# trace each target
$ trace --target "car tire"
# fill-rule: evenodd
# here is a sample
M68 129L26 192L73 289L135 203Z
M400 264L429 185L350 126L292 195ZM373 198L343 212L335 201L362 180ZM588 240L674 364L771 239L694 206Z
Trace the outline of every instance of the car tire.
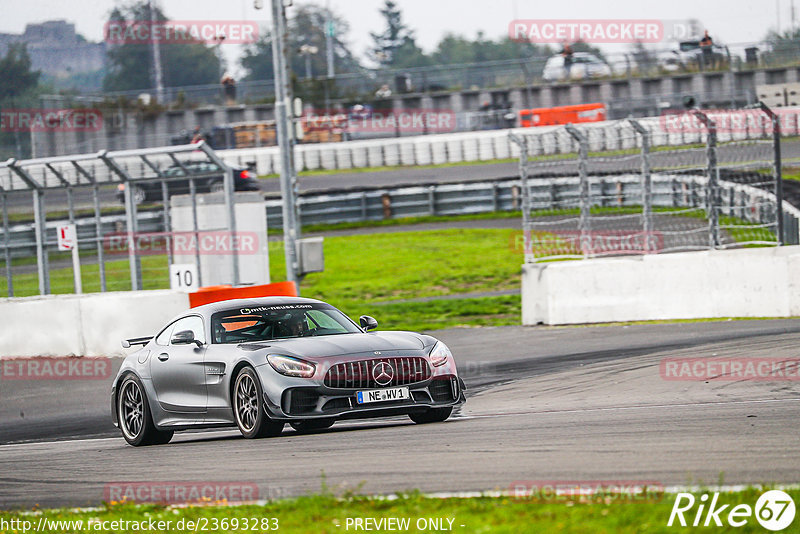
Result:
M289 425L299 433L306 433L326 429L331 427L335 423L335 419L312 419L292 422Z
M271 420L267 414L263 402L263 393L259 377L252 367L244 367L237 375L234 383L232 404L236 423L242 435L248 439L268 437L274 437L280 435L285 423Z
M209 183L209 191L212 193L224 193L224 181L220 180L214 180Z
M134 375L130 374L121 381L117 398L117 414L120 428L124 438L130 445L137 446L164 444L168 443L173 436L174 432L160 430L155 427L144 388L139 378Z
M413 422L420 424L432 423L445 421L451 414L453 409L452 407L445 407L441 408L433 408L421 413L408 414Z

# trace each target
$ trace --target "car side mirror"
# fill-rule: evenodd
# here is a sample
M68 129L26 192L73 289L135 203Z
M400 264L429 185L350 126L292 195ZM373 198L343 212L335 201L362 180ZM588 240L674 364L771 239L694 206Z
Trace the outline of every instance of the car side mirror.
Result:
M190 330L185 330L177 332L173 335L171 340L171 344L176 345L184 345L194 343L199 347L203 346L201 341L195 339L194 332Z
M359 318L359 322L362 329L366 331L373 330L377 328L378 324L377 320L370 316L364 315Z

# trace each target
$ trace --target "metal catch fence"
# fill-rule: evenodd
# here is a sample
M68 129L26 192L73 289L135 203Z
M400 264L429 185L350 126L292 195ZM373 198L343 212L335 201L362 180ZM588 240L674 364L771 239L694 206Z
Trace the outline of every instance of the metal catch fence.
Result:
M692 110L678 117L645 124L636 120L619 121L612 145L596 137L606 130L569 126L545 136L510 135L519 147L525 257L528 262L559 259L642 254L797 243L797 210L783 205L780 121L765 105L757 109L741 110L733 120L730 112L719 116ZM752 135L753 131L764 132L764 137ZM564 145L573 147L565 156ZM681 146L676 138L687 140Z

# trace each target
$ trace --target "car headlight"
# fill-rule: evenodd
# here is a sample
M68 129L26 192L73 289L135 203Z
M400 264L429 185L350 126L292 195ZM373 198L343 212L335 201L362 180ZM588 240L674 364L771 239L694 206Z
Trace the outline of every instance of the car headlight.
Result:
M307 378L313 377L315 371L315 364L287 356L277 355L268 355L267 360L272 367L279 373L288 376Z
M443 365L452 354L448 347L443 343L441 341L437 341L430 353L431 363L435 366L439 366Z

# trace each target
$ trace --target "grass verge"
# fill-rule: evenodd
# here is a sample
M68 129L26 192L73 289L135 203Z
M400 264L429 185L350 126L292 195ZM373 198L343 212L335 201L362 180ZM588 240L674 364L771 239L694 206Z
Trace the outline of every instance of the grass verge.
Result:
M392 303L388 301L477 292L519 289L522 257L511 248L514 229L441 229L443 230L384 233L327 237L325 245L326 271L309 275L302 283L302 295L329 301L353 317L363 314L376 315L383 328L419 330L461 326L480 326L494 324L519 324L520 310L519 297L494 297L483 299L457 299L445 301ZM166 256L142 256L144 289L169 288ZM130 275L126 257L105 262L109 290L121 290L130 288ZM35 271L14 276L15 296L38 295L38 279ZM285 269L282 242L270 242L271 280L285 280ZM51 269L52 293L72 293L72 268ZM82 266L82 278L85 292L99 292L99 272L97 263ZM1 284L0 296L6 296L6 286Z
M230 506L220 503L198 506L170 506L151 504L108 504L93 510L48 509L29 512L0 512L0 524L14 520L30 522L31 530L42 519L50 532L79 533L90 531L93 525L98 529L105 522L104 532L146 532L151 533L201 531L224 532L277 532L330 534L365 530L354 528L356 519L378 521L393 518L406 528L372 528L381 532L393 530L414 532L442 530L467 533L561 532L566 533L668 533L682 530L679 525L667 526L675 500L673 494L662 494L645 499L631 495L613 497L597 495L578 498L562 497L539 499L505 497L429 498L417 492L388 499L351 495L341 498L328 494L267 502L261 505ZM754 516L745 517L746 525L736 528L727 525L728 514L736 505L745 504L753 510L763 490L749 488L742 491L720 493L718 503L729 506L719 516L722 527L711 526L699 527L705 532L765 532ZM696 506L684 514L690 526L697 510ZM797 503L800 498L800 490L785 490ZM144 523L145 528L130 529L130 522ZM694 493L697 504L703 493ZM704 509L700 525L707 515Z

